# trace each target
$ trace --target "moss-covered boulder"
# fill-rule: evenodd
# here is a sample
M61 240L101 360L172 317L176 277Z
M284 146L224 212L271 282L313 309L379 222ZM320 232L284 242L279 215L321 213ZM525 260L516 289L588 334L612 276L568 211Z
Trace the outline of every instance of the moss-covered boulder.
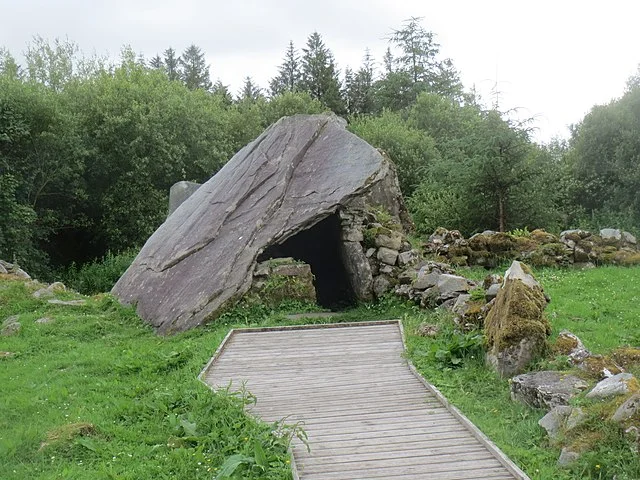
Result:
M488 345L487 362L504 378L508 378L524 371L529 364L547 350L547 338L550 333L550 326L543 313L547 303L542 287L535 279L527 266L515 260L505 274L504 282L498 293L495 304L485 320L485 333Z

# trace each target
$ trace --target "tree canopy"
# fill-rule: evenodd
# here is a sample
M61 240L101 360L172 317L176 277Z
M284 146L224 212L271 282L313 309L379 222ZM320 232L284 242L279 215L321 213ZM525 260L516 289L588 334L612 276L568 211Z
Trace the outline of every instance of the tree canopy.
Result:
M605 105L595 106L573 129L570 141L538 145L531 140L531 129L508 112L484 106L471 90L464 89L452 60L441 57L435 34L423 27L421 19L411 18L389 35L388 49L379 60L366 49L361 65L339 69L335 57L318 32L311 33L300 50L290 41L266 91L249 74L235 95L218 79L212 81L205 51L192 43L179 56L171 46L147 60L126 45L116 63L97 56L85 57L76 44L68 40L33 38L20 65L8 50L0 48L0 258L14 260L46 279L51 270L104 255L108 250L117 251L140 246L165 217L169 186L180 180L205 181L270 124L287 115L331 111L346 118L352 131L382 150L395 162L401 186L420 233L429 233L439 226L460 229L467 235L487 229L504 230L543 227L555 231L571 227L596 228L612 226L640 231L640 72L629 78L625 94Z

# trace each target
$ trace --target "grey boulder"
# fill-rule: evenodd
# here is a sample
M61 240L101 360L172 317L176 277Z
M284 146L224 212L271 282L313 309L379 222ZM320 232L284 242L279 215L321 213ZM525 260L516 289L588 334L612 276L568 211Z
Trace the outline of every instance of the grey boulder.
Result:
M333 220L342 209L357 208L366 211L366 205L382 205L398 222L409 223L398 185L394 168L390 161L372 146L346 130L346 121L332 115L298 115L281 119L236 154L217 174L195 191L150 237L132 264L111 291L122 303L135 305L141 318L155 327L158 333L167 334L186 330L215 319L222 311L236 303L250 288L254 268L261 254L279 246L326 220ZM342 238L338 231L337 242Z
M635 377L629 373L620 373L600 381L586 396L587 398L598 399L603 399L615 396L627 394L631 391L629 384Z
M541 371L530 373L522 374L512 378L510 382L511 396L512 400L520 402L535 408L551 409L557 406L562 406L567 405L570 399L584 390L588 388L587 383L575 376L560 372L550 371Z

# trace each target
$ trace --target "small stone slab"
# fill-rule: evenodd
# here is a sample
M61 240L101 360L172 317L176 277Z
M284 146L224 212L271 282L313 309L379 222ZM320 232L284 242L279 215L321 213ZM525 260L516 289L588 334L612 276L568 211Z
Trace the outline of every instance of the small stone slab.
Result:
M43 317L36 320L35 321L36 324L50 324L55 322L56 321L52 318L48 317Z
M65 301L57 299L48 300L49 304L65 306L82 306L86 305L86 301L84 300L71 300Z
M611 418L612 421L620 423L625 421L635 416L635 417L640 416L640 395L639 393L633 395L628 399L619 407Z
M552 409L543 417L537 422L547 433L550 439L555 440L558 438L566 420L569 416L573 408L569 406L557 406Z
M564 406L557 406L552 409L543 417L539 420L538 424L546 430L550 439L557 440L561 431L570 431L583 423L586 419L586 415L582 409L578 407Z
M54 293L47 288L40 288L32 294L33 297L37 299L42 299L49 298L54 296Z
M561 372L549 371L536 372L521 374L511 379L510 384L512 400L521 402L532 407L537 408L551 409L557 406L567 405L570 399L584 390L588 388L588 384L579 378L575 376Z
M8 317L3 321L2 326L0 333L1 336L11 336L19 333L22 327L21 323L18 321L20 316L16 315Z
M376 236L375 241L375 245L378 247L385 247L397 251L401 249L403 241L403 238L401 233L393 231L390 231L389 234L380 234Z
M426 273L422 270L420 270L416 279L412 287L417 290L425 290L429 288L433 287L438 284L438 280L441 275L440 273L434 272Z
M560 456L558 460L558 465L563 467L568 466L578 460L581 455L577 452L570 450L566 447L564 447L561 452Z
M631 392L630 381L635 380L633 375L629 373L620 373L600 381L586 396L586 398L597 399L603 399L626 394Z
M382 262L389 265L395 265L399 254L397 250L393 250L386 247L379 247L377 255L377 259Z
M467 279L463 277L449 274L443 274L438 277L437 286L439 291L441 295L446 296L452 293L457 292L466 292L470 290L470 286Z
M600 236L601 236L603 240L621 240L622 236L621 231L617 229L607 228L600 230Z

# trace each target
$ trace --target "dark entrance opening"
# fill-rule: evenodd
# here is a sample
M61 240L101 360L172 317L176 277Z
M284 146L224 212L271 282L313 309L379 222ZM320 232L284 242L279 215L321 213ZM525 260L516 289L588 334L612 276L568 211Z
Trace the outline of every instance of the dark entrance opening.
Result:
M302 231L280 244L274 245L265 250L258 259L258 263L272 258L291 257L309 264L315 277L315 286L318 303L322 306L334 310L345 308L355 303L355 297L350 282L343 264L340 249L340 220L337 214L333 214L310 228Z

